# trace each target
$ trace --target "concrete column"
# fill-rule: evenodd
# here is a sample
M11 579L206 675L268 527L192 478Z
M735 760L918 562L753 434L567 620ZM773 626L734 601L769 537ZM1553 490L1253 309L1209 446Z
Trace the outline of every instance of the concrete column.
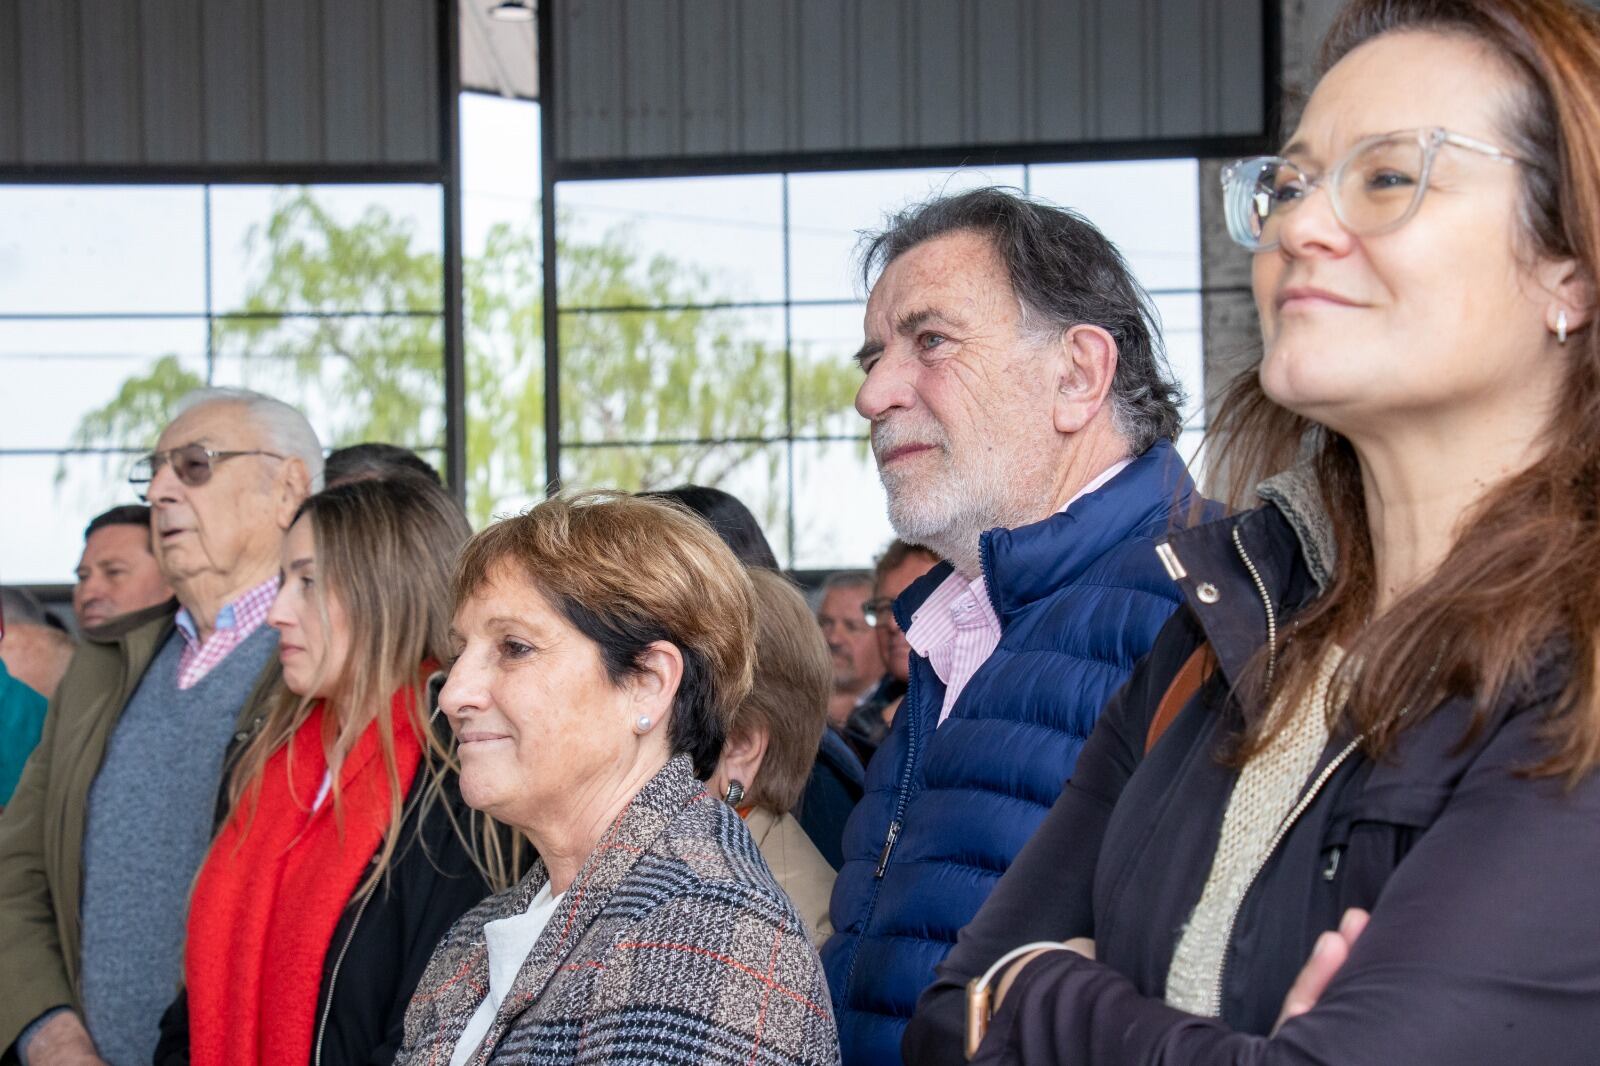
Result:
M1230 160L1202 160L1199 169L1200 233L1203 337L1205 366L1206 413L1209 420L1222 389L1238 373L1252 369L1260 356L1259 326L1250 289L1250 255L1228 238L1222 208L1220 172ZM1280 0L1281 10L1284 109L1290 123L1313 85L1317 49L1340 4L1340 0Z

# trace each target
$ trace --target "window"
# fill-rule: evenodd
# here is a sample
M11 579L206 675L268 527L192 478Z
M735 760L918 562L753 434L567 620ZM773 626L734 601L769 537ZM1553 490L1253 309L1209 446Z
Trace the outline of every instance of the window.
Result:
M475 525L480 527L497 515L514 513L543 498L546 474L543 422L544 371L538 105L469 93L461 95L463 242L467 506Z
M663 488L686 481L717 485L743 498L764 526L782 563L803 571L863 566L893 537L863 422L852 408L859 377L851 358L861 343L865 294L855 258L861 232L882 226L886 214L938 194L991 184L1017 187L1081 211L1115 239L1152 295L1163 322L1172 368L1187 392L1185 454L1191 454L1203 429L1197 163L1182 160L1135 163L1048 165L562 183L558 190L562 479L573 487Z
M25 186L0 189L0 211L9 221L0 251L0 478L9 499L32 501L28 520L7 522L0 557L0 578L9 584L70 582L88 519L108 506L136 499L125 477L131 460L151 447L178 397L203 384L256 388L302 407L328 448L371 438L402 443L443 464L442 196L435 186Z
M861 231L881 226L887 213L941 193L990 184L1011 185L1080 211L1116 240L1157 303L1172 368L1188 394L1183 450L1191 457L1204 427L1197 163L1169 160L562 183L558 188L560 473L569 487L662 488L689 481L725 487L753 507L783 564L803 571L862 566L892 537L863 422L853 409L865 292L854 259ZM328 447L374 438L409 445L443 467L442 191L436 186L9 187L0 191L0 342L0 482L10 499L41 501L38 515L8 524L0 541L0 580L24 584L69 581L88 517L134 495L124 481L128 460L150 447L173 399L200 383L256 387L303 407ZM477 526L543 498L546 479L538 106L471 94L461 98L467 503Z

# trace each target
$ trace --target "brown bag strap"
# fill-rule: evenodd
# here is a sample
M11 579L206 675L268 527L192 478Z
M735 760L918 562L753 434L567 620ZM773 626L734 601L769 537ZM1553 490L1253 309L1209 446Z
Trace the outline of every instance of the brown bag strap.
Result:
M1186 660L1161 698L1147 734L1144 751L1148 755L1183 708L1194 696L1216 668L1216 661L1207 642L1202 642Z

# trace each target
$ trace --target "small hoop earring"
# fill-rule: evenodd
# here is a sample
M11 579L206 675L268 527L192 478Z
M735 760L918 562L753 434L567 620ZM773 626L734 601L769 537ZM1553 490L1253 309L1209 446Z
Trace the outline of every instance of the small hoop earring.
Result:
M648 732L653 724L652 720L649 715L641 714L636 721L636 731L641 734Z
M737 807L743 799L744 793L744 787L742 783L737 780L731 780L725 793L725 800L728 805L733 807Z
M1558 344L1564 345L1566 343L1568 334L1568 326L1567 313L1563 308L1558 311L1556 326L1556 333Z

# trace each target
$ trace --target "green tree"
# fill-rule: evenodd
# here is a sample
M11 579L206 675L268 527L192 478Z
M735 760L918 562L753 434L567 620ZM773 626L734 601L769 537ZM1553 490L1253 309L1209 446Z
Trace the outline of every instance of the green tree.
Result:
M688 481L716 485L750 463L767 463L767 477L778 477L773 452L747 439L782 435L791 415L796 433L818 432L849 405L857 374L836 352L819 359L797 351L786 369L782 347L754 337L736 312L680 307L722 299L717 278L665 256L641 257L620 231L593 242L562 241L558 250L563 304L572 307L668 307L646 312L563 315L561 436L571 442L729 440L733 443L573 448L565 452L566 480L575 485L644 489ZM418 247L413 224L376 205L348 224L334 217L308 188L283 190L268 220L250 232L245 252L259 264L242 307L249 316L218 319L213 329L220 379L268 392L302 406L334 445L383 439L421 449L436 448L443 439L442 335L439 254ZM489 232L483 253L463 263L467 368L467 486L470 510L481 524L502 500L541 495L544 486L541 249L537 234L500 223ZM170 417L171 404L201 381L168 356L124 383L114 400L80 420L75 443L145 447ZM786 412L786 377L792 379L792 412ZM760 516L770 525L779 519L775 506ZM351 310L383 313L351 318Z

